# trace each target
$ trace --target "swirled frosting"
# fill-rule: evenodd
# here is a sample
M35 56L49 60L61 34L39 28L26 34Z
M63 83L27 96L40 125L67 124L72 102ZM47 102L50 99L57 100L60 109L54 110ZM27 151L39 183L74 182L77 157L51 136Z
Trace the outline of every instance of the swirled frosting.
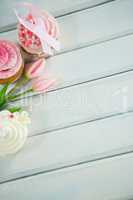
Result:
M9 41L5 40L0 40L0 79L7 79L15 75L20 69L22 65L22 59L19 48L18 49L17 45Z
M28 52L32 54L38 54L42 53L42 45L40 40L39 37L25 27L21 24L19 24L18 27L18 36L20 45ZM46 12L42 11L40 14L43 21L43 22L48 34L53 38L57 40L60 34L58 25L54 17L53 17ZM26 20L32 24L36 25L35 24L34 17L32 14L28 14L26 17Z
M0 156L4 156L6 155L15 153L21 149L25 143L28 135L28 131L27 124L31 123L27 112L23 111L24 112L18 113L18 112L13 114L8 111L3 111L1 112L0 113Z

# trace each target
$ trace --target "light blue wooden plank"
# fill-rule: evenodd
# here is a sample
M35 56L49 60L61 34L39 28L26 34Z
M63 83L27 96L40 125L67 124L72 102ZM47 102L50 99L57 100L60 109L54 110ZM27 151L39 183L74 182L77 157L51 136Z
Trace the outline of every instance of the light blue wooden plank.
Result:
M58 19L59 24L61 31L61 35L60 39L62 47L61 53L62 52L88 45L107 40L116 37L130 33L133 33L133 20L132 22L133 14L133 2L129 0L123 1L119 1L119 0L101 6L79 12L59 18ZM2 39L3 38L16 41L17 39L17 35L16 31L11 31L4 33L0 34L0 38Z
M40 133L40 131L44 131L49 130L56 129L85 121L94 119L98 117L105 117L103 116L114 114L128 110L133 109L132 101L133 97L131 93L132 89L132 82L133 74L129 75L124 75L117 78L112 78L108 81L104 80L96 82L92 84L85 84L78 88L78 86L68 89L61 91L48 94L47 98L36 107L36 102L40 101L40 96L36 97L32 100L31 98L25 101L32 101L31 104L33 107L32 114L34 124L36 123L36 127L33 125L31 130L33 134ZM125 168L124 166L123 170L128 169L129 174L120 173L118 169L121 163L113 165L118 162L116 161L109 165L100 167L100 173L98 174L99 170L97 169L93 172L89 170L78 170L81 172L77 174L75 170L70 176L64 175L64 172L58 176L51 175L46 180L44 176L37 176L37 180L36 182L36 178L26 179L19 182L18 186L16 186L16 182L10 183L6 185L2 185L2 188L0 188L0 198L5 199L9 198L13 199L18 199L18 193L23 193L22 198L30 200L28 198L36 199L38 193L41 200L42 199L52 199L56 194L57 199L68 198L72 199L70 184L71 179L71 184L75 185L74 190L82 193L74 193L74 199L87 199L89 198L98 199L100 195L100 199L107 199L109 194L112 198L126 198L132 195L132 187L130 187L129 182L132 183L130 165L130 163L132 168L132 163L129 157L124 163ZM51 140L55 138L52 136L50 140L46 140L47 144L48 144L54 141L55 147L55 151L53 148L51 153L51 150L47 149L48 153L50 150L51 160L49 158L49 166L45 166L45 169L49 169L51 164L51 168L57 167L67 163L73 163L74 161L73 156L70 162L70 155L75 156L79 154L79 148L83 135L80 134L79 139L80 143L74 141L70 144L72 137L67 136L67 137L56 138L56 140ZM25 174L30 174L31 172L40 171L44 166L44 161L47 161L41 159L40 163L34 165L34 168L30 163L25 161L25 157L24 155L28 153L27 152L17 155L21 155L17 161L17 156L14 158L16 159L15 166L12 159L6 160L6 162L2 162L3 171L7 176L3 176L5 180L9 178L14 177ZM110 67L110 71L104 68L99 72L96 68L96 74L91 74L89 79L85 77L86 70L80 80L80 70L74 77L72 72L69 82L67 78L67 82L63 83L67 85L92 79L118 72L131 69L132 67L132 60L130 56L131 54L124 56L125 55L123 52L123 58L119 64L119 56L109 67L114 66L114 69ZM122 138L120 137L120 132L118 132L118 140L114 143L115 139L115 135L111 135L111 137L113 142L108 144L105 149L96 148L96 154L103 153L110 151L114 153L113 148L119 148L125 149L129 144L132 145L131 139L128 134L125 139L125 134ZM64 155L58 153L59 149L56 146L63 143L67 141L70 143L69 150L75 145L76 149L75 147L75 152L68 151L67 147L63 151ZM46 136L41 136L34 139L34 138L29 139L29 146L32 150L31 154L26 157L31 161L28 156L31 156L33 159L33 143L37 141L40 145L40 138L45 137ZM104 176L104 180L109 180L114 187L110 189L109 185L105 185L103 181L102 184L97 184L99 179ZM42 155L40 151L45 151L43 142L38 151L34 152L36 156ZM86 150L81 146L80 156L86 159L88 155L88 153L85 157ZM131 48L132 50L132 42L130 46L123 42L121 46L126 44L127 49L121 51L125 52ZM25 189L24 187L28 188L30 192L28 194L24 194L23 192ZM85 143L88 148L88 141L90 142L90 138L88 140L86 139L86 143L83 140L83 146ZM95 151L94 146L89 149L89 153ZM116 180L116 173L120 179L121 177L121 182ZM62 55L58 59L57 64L63 59ZM21 168L25 166L25 171L20 170L20 164L22 164ZM124 129L122 125L123 131L127 129L129 120ZM119 183L121 183L122 189L120 190L118 189ZM5 165L9 167L10 162L10 168L8 168L8 176ZM76 47L72 46L68 47L66 45L66 50L71 48ZM33 191L33 187L36 187L36 184L40 186ZM95 188L98 188L99 193L95 193ZM81 45L85 45L86 41L82 41ZM99 62L93 64L97 68ZM88 185L92 184L90 190L88 190ZM105 147L103 139L101 146ZM40 122L40 118L44 118L43 122ZM76 138L75 134L72 130L73 137ZM118 48L112 56L116 55ZM74 66L76 66L77 62L75 64L74 60L71 65L74 63ZM59 161L59 165L56 165L56 161ZM117 68L115 65L118 58ZM53 157L55 157L55 164L53 161ZM44 188L46 188L46 192L44 195ZM79 157L75 159L75 160L79 161ZM52 185L51 183L52 181L54 187L50 187ZM75 52L81 53L81 50ZM65 155L66 160L63 160L64 156ZM111 50L110 56L112 54L112 50L114 47ZM7 190L8 195L4 192ZM118 33L119 34L123 33L122 31ZM129 40L126 37L126 42ZM121 139L121 141L120 143L117 142ZM33 160L33 165L36 160ZM128 162L128 167L125 163ZM103 169L106 171L103 174ZM113 174L113 169L116 170ZM131 30L126 29L127 32ZM123 67L120 66L122 62ZM96 138L98 133L96 131ZM62 140L59 144L58 142L62 139ZM111 172L111 174L107 173L106 172ZM65 63L65 67L68 63ZM77 104L75 107L75 101ZM80 132L81 134L84 128ZM50 157L47 155L47 159ZM62 164L60 162L62 158ZM61 67L61 62L59 66ZM46 110L46 115L44 114ZM16 169L18 170L16 174ZM127 180L124 182L125 178ZM98 57L101 59L101 56ZM103 63L106 64L106 61ZM102 62L99 63L102 65ZM10 191L13 190L13 193ZM93 49L91 46L91 50ZM75 172L76 174L74 178ZM65 178L61 178L65 176ZM56 184L55 188L54 184ZM99 142L100 140L96 141ZM80 186L79 181L81 184ZM88 47L87 50L88 53Z
M58 81L60 84L56 86L57 88L69 86L87 81L93 80L98 78L125 71L133 69L133 58L132 54L133 48L133 35L130 35L125 37L92 46L84 48L64 54L59 55L51 58L47 60L47 64L46 66L48 71L49 71L56 76L62 79Z
M119 116L93 122L84 124L78 126L65 129L52 132L54 133L29 138L25 147L22 151L13 156L2 158L0 160L0 183L9 180L22 177L28 175L34 174L40 172L46 172L52 170L56 170L57 168L66 167L77 163L89 161L106 157L115 155L126 152L133 151L133 113L130 113Z
M39 132L44 132L69 126L82 122L95 119L114 114L127 111L128 110L133 109L133 72L128 73L124 74L118 76L80 85L65 89L49 93L48 95L41 95L24 99L14 105L19 105L19 103L28 109L32 109L31 114L31 118L32 122L30 128L30 135L35 135L41 133Z
M74 51L56 56L51 58L47 60L46 67L46 71L48 70L53 76L57 77L58 82L54 89L61 88L88 81L108 76L133 69L133 58L132 54L133 48L133 35L132 35L114 40L108 41L108 42L89 47L84 48Z
M123 156L91 163L82 165L64 170L59 171L55 173L41 174L40 175L27 178L4 184L0 185L0 199L5 200L23 200L21 199L28 200L30 199L35 200L37 199L42 200L46 199L49 200L66 200L70 199L77 200L86 200L91 199L95 200L120 199L120 200L131 199L133 198L133 154Z
M58 87L62 87L97 78L105 76L122 71L127 70L132 68L132 63L133 40L132 36L131 36L108 42L83 49L65 54L53 57L47 61L47 68L54 74L58 77L62 79L62 83ZM131 16L132 14L131 9L133 5L131 1L117 1L92 9L70 15L59 19L62 32L61 42L63 46L62 52L83 46L89 44L102 41L128 32L132 32L133 21ZM16 39L17 37L14 31L12 32L0 34L1 38ZM75 27L71 24L76 24L80 21L77 26L78 30L76 36L74 29ZM108 28L111 26L106 19L107 19L111 22L112 20L112 28ZM99 14L101 17L104 12L106 17L99 18ZM90 21L90 25L86 26L89 18ZM92 18L93 23L91 23ZM127 50L129 52L127 55ZM82 62L84 59L84 63ZM117 20L114 19L117 18ZM100 26L97 25L100 24Z
M51 0L44 0L46 1L41 0L35 1L37 0L27 0L27 2L33 3L42 8L50 12L55 16L63 15L80 9L84 9L87 7L95 6L101 3L108 2L108 0L81 0L83 1L77 0L72 1L70 0L54 0L54 2ZM16 23L16 18L13 12L13 8L16 2L23 2L23 0L17 1L19 0L11 0L13 1L7 0L1 0L0 13L0 19L1 23L0 26L0 30L2 30L1 28L5 27L10 25Z
M116 114L122 111L125 111L125 103L123 108L122 105L123 101L125 102L125 96L129 104L126 109L133 109L132 104L132 73L127 73L127 74L106 79L95 82L73 87L65 90L58 91L54 93L49 93L45 103L45 99L37 106L35 106L36 102L43 100L43 96L36 97L32 99L25 99L26 102L29 101L33 107L32 118L33 120L31 126L31 134L37 134L41 131L54 130L54 129L75 124L88 120L92 120L98 117L103 117L107 115ZM105 70L104 74L108 75L107 71L113 72L117 72L127 70L132 68L132 46L133 36L129 36L127 37L105 43L101 46L102 45L96 45L92 52L92 47L87 48L91 50L83 58L86 64L86 71L82 69L82 65L80 65L80 56L85 54L80 52L86 50L84 49L75 52L75 53L79 52L79 54L75 54L76 63L74 64L71 59L67 59L69 55L66 56L66 61L62 60L62 64L57 63L53 61L53 67L57 67L62 66L61 71L64 63L64 69L68 70L68 72L63 72L71 83L71 80L76 81L76 79L82 78L82 82L88 73L87 81L88 77L92 77L95 68L99 70L99 77L103 69ZM88 62L91 62L92 67L88 68L87 61L84 59L88 59ZM99 55L100 61L95 59L95 54ZM74 69L73 66L75 67L75 74L71 72L71 68ZM38 170L39 166L36 166L33 170ZM57 55L56 57L51 59L60 58ZM88 108L89 104L93 107ZM33 155L29 148L28 151ZM66 63L71 60L70 64ZM75 102L78 104L76 108ZM3 165L4 170L6 165ZM115 63L119 68L117 69ZM3 170L0 171L4 174ZM19 159L18 163L21 163ZM52 167L56 167L54 164ZM30 166L29 168L28 172L29 174ZM77 68L81 71L76 70ZM94 78L98 76L93 76ZM5 170L5 175L7 172ZM114 140L111 142L114 143ZM45 147L44 143L42 143L44 146ZM24 157L22 156L23 161ZM27 150L26 153L28 155ZM9 175L10 178L10 172Z

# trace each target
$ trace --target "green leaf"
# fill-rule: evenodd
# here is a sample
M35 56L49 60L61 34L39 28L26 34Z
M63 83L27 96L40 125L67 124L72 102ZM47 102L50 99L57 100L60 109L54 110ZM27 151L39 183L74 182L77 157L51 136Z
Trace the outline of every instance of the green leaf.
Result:
M19 112L23 109L20 107L11 107L13 108L8 108L8 109L11 113L18 112Z
M8 82L7 85L6 83L2 89L1 88L0 95L0 107L4 105L6 102L6 92L8 88L9 84Z
M7 104L5 102L4 104L0 106L0 111L1 111L7 108Z

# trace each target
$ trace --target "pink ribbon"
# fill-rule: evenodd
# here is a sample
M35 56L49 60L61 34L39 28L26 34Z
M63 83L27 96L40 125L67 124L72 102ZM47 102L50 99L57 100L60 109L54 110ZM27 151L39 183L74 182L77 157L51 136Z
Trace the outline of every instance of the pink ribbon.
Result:
M17 7L14 10L17 17L20 23L25 27L36 35L37 35L41 42L42 46L43 52L48 54L51 55L53 54L51 47L56 50L60 50L60 43L56 39L49 35L47 31L44 22L44 18L43 20L41 16L42 10L38 8L29 3L19 3ZM28 9L29 13L33 16L35 23L35 24L28 22L24 16L22 18L19 11L23 5L26 8L24 9ZM18 8L20 9L17 9Z

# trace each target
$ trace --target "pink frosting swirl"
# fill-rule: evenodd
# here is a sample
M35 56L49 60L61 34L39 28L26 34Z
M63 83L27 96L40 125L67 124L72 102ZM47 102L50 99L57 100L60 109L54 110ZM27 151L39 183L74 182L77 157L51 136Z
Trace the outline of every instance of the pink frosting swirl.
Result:
M32 54L38 54L42 53L42 47L40 39L36 35L21 24L19 24L18 27L18 32L19 42L22 47L28 52ZM52 37L57 40L58 39L60 34L58 25L54 17L53 17L47 13L42 11L41 15L41 19L42 17L46 29L48 34ZM29 14L26 16L26 20L31 23L33 24L35 23L34 18L35 17L31 14Z
M0 40L0 79L6 79L16 74L19 70L22 64L22 59L19 48L18 49L17 45L9 41L5 40Z

